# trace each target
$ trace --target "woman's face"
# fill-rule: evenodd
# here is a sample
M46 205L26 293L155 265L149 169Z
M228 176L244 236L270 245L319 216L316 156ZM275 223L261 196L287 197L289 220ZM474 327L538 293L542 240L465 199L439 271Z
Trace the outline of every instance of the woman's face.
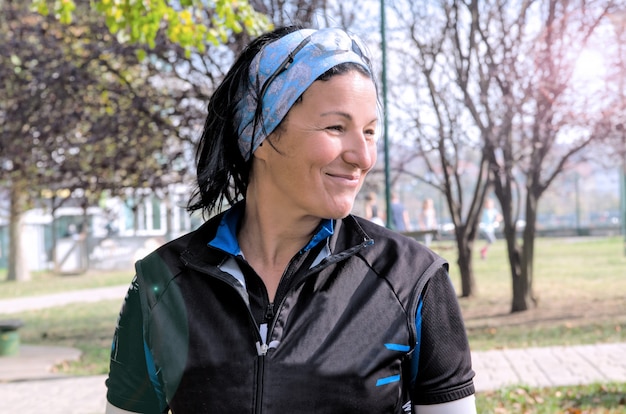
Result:
M303 94L300 101L293 106L280 126L254 154L255 160L252 178L266 202L274 203L280 211L298 216L322 218L341 218L349 214L366 175L374 165L376 160L377 97L373 80L354 70L347 73L334 76L328 80L314 82Z

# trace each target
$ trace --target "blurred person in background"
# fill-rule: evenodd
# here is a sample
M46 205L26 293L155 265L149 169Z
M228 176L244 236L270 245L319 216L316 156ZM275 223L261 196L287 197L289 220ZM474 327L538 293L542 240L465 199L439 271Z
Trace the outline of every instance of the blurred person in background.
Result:
M486 259L489 247L495 242L496 238L495 232L498 227L501 220L501 216L499 212L495 207L494 201L488 198L485 202L481 218L480 231L486 241L480 251L481 259Z
M369 192L365 197L365 218L379 225L384 226L385 224L384 220L381 216L379 210L377 202L377 195L373 192Z
M438 226L436 213L433 200L428 198L423 201L422 209L419 215L419 225L421 230L426 231L436 230ZM424 242L426 246L430 246L433 239L433 233L428 233L424 235Z
M391 200L392 228L399 232L404 232L410 230L410 221L408 212L403 204L400 200L398 194L394 192Z

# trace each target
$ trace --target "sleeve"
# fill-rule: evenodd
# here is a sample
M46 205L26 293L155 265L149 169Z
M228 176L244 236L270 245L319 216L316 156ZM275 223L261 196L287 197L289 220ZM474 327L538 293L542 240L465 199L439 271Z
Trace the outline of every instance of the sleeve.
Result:
M477 414L474 394L467 397L447 403L430 405L421 405L416 407L415 414Z
M106 381L108 402L114 406L127 411L145 413L161 413L159 399L150 378L144 344L143 333L143 322L138 283L135 277L130 287L123 304L118 320L114 335L111 351L109 376Z
M474 394L474 386L473 381L474 373L472 369L470 349L460 309L453 286L446 270L442 267L426 284L418 309L416 317L416 325L418 337L419 354L412 394L412 401L414 406L440 404L447 403L465 398Z

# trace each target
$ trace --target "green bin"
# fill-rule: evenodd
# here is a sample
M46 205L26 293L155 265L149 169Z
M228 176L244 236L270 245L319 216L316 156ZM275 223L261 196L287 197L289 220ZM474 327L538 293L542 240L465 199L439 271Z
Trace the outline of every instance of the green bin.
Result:
M5 356L13 356L19 353L20 346L19 329L24 324L18 320L5 320L0 322L0 357Z

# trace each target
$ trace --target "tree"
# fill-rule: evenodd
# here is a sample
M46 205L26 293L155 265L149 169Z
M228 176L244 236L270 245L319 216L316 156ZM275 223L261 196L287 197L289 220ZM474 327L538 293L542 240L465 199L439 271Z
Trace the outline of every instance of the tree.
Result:
M10 222L18 230L21 215L41 193L56 194L56 190L83 195L85 206L92 204L103 190L122 197L135 192L128 189L147 189L166 198L169 184L183 181L193 162L193 145L205 118L206 101L232 61L234 54L258 29L267 27L267 19L255 14L256 21L249 21L252 15L246 3L238 2L240 9L226 10L224 15L202 7L202 1L182 2L177 10L161 2L97 2L95 10L106 14L112 11L118 20L105 19L71 2L42 1L27 3L4 1L0 30L10 41L1 45L0 69L4 82L0 89L8 99L0 103L0 120L3 130L0 146L0 181L15 192L11 200L22 204L13 206ZM275 1L257 2L285 20L289 10L296 8L303 19L312 19L323 2ZM26 267L20 260L19 230L11 233L10 254L9 278L21 280L29 277ZM209 28L221 27L220 44L205 52L206 37L185 38L181 35L202 24ZM156 19L158 26L145 27L146 19ZM232 18L244 18L241 22L249 31L240 31L241 27ZM55 4L53 16L46 16L49 4ZM173 10L182 20L173 25ZM53 211L63 200L51 200ZM28 6L34 6L41 14L29 13ZM216 8L225 7L229 2L218 2ZM122 8L104 10L114 3ZM292 21L308 25L311 21Z
M84 21L66 29L53 19L28 12L24 4L9 1L4 5L0 28L6 41L1 44L0 70L4 81L0 88L6 99L0 103L0 122L2 128L0 180L8 185L11 195L9 280L26 280L29 276L25 265L20 259L21 215L40 194L42 189L79 189L87 197L85 204L98 198L98 193L104 189L119 189L126 186L143 187L162 183L172 170L180 153L169 151L180 147L167 145L174 128L161 110L171 105L171 98L164 95L157 99L158 88L150 85L133 48L125 47L113 41L104 26Z
M462 67L454 60L455 40L451 33L454 17L432 5L428 7L412 2L395 1L392 5L400 27L393 32L394 36L389 42L397 47L392 48L394 56L402 56L402 60L412 62L398 67L392 77L402 87L392 86L397 117L396 126L401 131L398 136L411 137L412 141L405 140L404 147L402 160L395 160L402 173L413 177L433 187L444 195L454 230L458 254L457 264L460 272L462 297L473 296L476 288L472 263L473 244L478 234L481 209L493 176L487 155L481 148L480 130L470 122L471 116L464 104L461 89L465 86L459 83ZM420 173L412 165L415 158L423 160L419 165Z
M578 84L575 76L576 64L581 52L610 13L618 6L618 2L568 2L552 0L547 2L531 3L517 10L516 18L510 20L494 10L483 11L475 4L467 10L475 16L479 34L477 40L486 52L483 56L482 66L485 74L495 70L491 87L482 89L499 95L502 102L506 102L506 109L491 112L502 119L501 132L486 141L491 167L495 173L494 189L501 206L512 279L512 312L523 311L536 304L537 298L533 289L533 265L535 233L539 200L557 176L571 167L577 159L584 159L584 149L604 141L611 129L605 114L611 110L605 103L613 101L614 93L607 89L599 90L589 95L585 85ZM525 225L520 245L516 236L516 218L515 210L516 194L516 171L523 177ZM516 33L503 36L487 35L489 26L478 21L490 22L505 33ZM529 23L534 16L541 24L541 31L536 34ZM490 124L482 124L487 128L497 125L492 115ZM529 58L527 64L518 63L521 56ZM524 36L536 36L533 42L526 42ZM486 110L497 107L492 100L492 105L482 105ZM503 30L515 26L514 32Z
M215 46L227 42L232 32L239 33L245 28L248 33L256 34L267 28L269 22L266 16L256 12L247 0L219 0L208 3L202 0L183 0L176 2L164 0L139 1L127 0L119 1L97 0L92 2L92 9L103 17L109 30L122 42L129 41L133 43L144 44L154 48L158 34L165 32L167 40L184 48L189 56L192 51L205 52L207 44ZM68 24L72 22L77 4L72 0L55 1L47 0L33 0L31 8L44 15L53 14L62 22Z
M604 19L622 5L615 1L568 1L550 0L518 3L497 1L479 2L446 1L432 6L427 26L424 21L425 16L415 11L410 22L412 38L420 53L419 71L435 110L435 128L419 130L439 153L449 151L456 160L461 158L459 143L473 148L480 158L478 178L461 232L471 241L476 235L477 214L488 189L492 185L501 207L512 280L512 312L526 310L536 302L533 286L534 243L538 204L541 197L557 176L570 167L576 159L585 159L583 150L611 136L611 121L607 114L614 113L615 95L608 84L591 95L585 93L575 77L576 62L584 48L599 31ZM517 237L516 223L521 214L525 214L526 225L520 242ZM458 167L447 165L441 155L441 172L458 171ZM460 128L464 137L460 140L448 139L457 135ZM451 190L444 178L446 197ZM453 219L455 206L449 205ZM424 33L423 27L436 28Z

